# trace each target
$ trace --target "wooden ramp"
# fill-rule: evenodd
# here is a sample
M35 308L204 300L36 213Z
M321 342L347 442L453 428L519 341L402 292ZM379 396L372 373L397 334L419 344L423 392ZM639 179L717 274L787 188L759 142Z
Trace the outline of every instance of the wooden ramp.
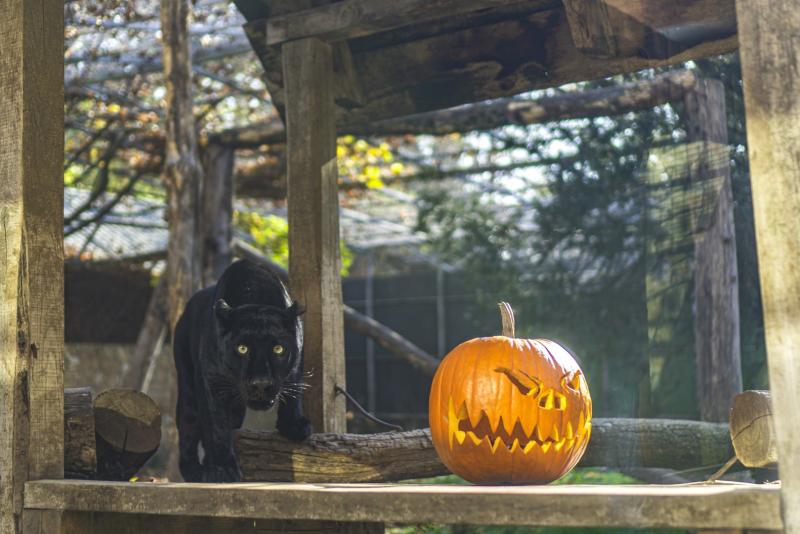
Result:
M346 521L350 522L504 524L509 525L705 528L741 528L782 529L779 505L780 486L776 484L761 485L725 483L664 486L644 485L597 486L583 485L498 487L445 485L256 483L252 484L181 484L125 483L59 480L27 482L25 489L25 508L63 511L288 520Z

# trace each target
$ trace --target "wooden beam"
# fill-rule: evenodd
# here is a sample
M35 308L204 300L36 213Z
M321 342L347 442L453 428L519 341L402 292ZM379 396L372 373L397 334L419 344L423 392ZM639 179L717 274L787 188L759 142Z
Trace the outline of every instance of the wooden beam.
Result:
M266 46L272 46L307 38L316 38L330 42L341 41L373 34L412 24L417 24L479 10L484 10L516 3L521 0L347 0L268 19L266 29Z
M288 220L290 261L289 274L291 293L304 309L304 345L305 371L312 373L308 381L311 387L303 399L306 411L317 432L343 432L346 428L344 399L335 394L335 386L345 387L344 356L344 337L342 313L341 264L339 245L339 207L337 186L336 134L332 86L333 64L331 46L317 39L307 39L286 44L283 48L284 77L287 93Z
M733 397L742 391L742 378L740 346L738 272L731 183L724 85L718 80L705 80L698 83L696 89L685 93L683 101L688 141L698 143L697 161L689 162L690 178L699 205L689 207L693 210L694 252L694 324L697 397L702 421L728 422Z
M233 208L234 166L235 156L233 148L210 143L205 146L202 154L203 164L203 173L200 197L200 234L202 254L202 286L206 287L215 283L232 260L231 242L233 234Z
M2 55L0 74L0 180L0 349L0 531L7 533L22 532L22 486L27 479L63 478L64 441L63 424L63 94L63 1L44 0L35 2L16 1L4 4L4 15L0 21L0 48ZM24 521L58 528L59 515L31 513Z
M653 59L666 59L698 44L709 37L719 38L734 35L736 31L734 0L717 0L713 2L701 2L694 0L677 0L669 2L655 2L648 0L563 0L573 41L577 49L589 56L601 58L622 58L635 56Z
M443 27L444 23L417 24L389 33L349 40L354 69L364 96L364 105L351 109L339 108L339 125L368 125L377 120L409 115L517 94L527 91L684 62L691 59L734 51L737 45L732 9L725 11L717 0L682 0L680 5L706 19L710 16L708 23L701 26L687 25L674 31L690 28L696 31L688 41L692 46L664 60L652 57L590 58L575 47L566 15L560 1L556 5L531 0L523 10L518 3L504 9L516 9L514 16L498 17L487 16L472 23ZM261 46L254 46L266 70L265 81L279 111L283 106L283 82L281 60L276 46L266 46L265 30L257 28L259 22L264 26L267 22L255 20L245 26ZM644 6L664 4L645 0Z
M783 519L788 533L800 533L800 410L800 361L797 356L800 351L800 269L796 266L800 252L800 191L798 187L800 167L800 74L798 67L800 44L800 13L794 0L776 0L766 3L736 0L750 165L768 363L782 490Z
M774 484L757 485L732 483L667 486L583 485L511 486L345 484L287 484L283 483L211 484L161 484L78 481L40 481L27 483L25 490L26 508L104 512L157 514L161 515L350 521L379 521L397 523L436 523L574 526L705 528L782 528L779 510L779 486Z
M238 432L235 444L244 481L305 482L382 482L430 477L449 473L433 448L429 428L402 432L389 432L373 434L316 434L303 443L292 442L281 437L275 432L244 430ZM592 439L579 467L634 467L690 469L705 465L722 464L732 457L733 451L727 425L692 421L653 419L593 419Z

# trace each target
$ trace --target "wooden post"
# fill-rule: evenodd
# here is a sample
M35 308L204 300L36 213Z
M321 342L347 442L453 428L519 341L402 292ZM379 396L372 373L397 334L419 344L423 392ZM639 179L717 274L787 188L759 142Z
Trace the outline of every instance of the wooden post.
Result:
M59 0L4 2L4 15L0 21L0 150L0 532L19 533L23 529L22 512L23 485L26 480L63 477L64 440L63 423L63 135L63 2ZM56 513L33 511L25 514L25 524L37 525L48 531L57 531L60 516Z
M800 44L800 11L795 0L773 0L767 3L737 0L736 4L744 91L749 155L770 384L777 442L784 525L787 533L800 533L800 410L800 359L800 269L797 262L800 257L800 72L798 68Z
M339 208L337 190L336 135L334 114L333 67L331 47L326 43L312 38L285 43L282 50L286 93L288 168L288 210L291 292L304 308L305 339L304 343L305 369L313 374L307 380L311 387L304 397L305 409L317 432L342 432L346 430L344 398L335 394L335 386L345 387L343 318L339 246Z
M688 141L697 143L695 150L692 144L691 157L697 156L697 162L690 161L692 190L703 194L694 196L700 201L699 215L694 218L694 323L697 397L702 421L727 422L734 396L742 391L739 320L738 275L727 130L724 85L718 80L699 81L696 89L687 91L684 96L684 107Z
M205 287L214 283L230 263L232 258L233 206L233 175L235 155L234 148L212 143L206 146L203 156L204 175L202 181L200 217L199 221L202 241L202 285Z

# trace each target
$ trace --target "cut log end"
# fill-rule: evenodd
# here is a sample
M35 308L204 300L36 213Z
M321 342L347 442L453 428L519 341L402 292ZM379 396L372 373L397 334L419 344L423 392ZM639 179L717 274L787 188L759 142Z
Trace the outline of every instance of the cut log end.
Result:
M108 480L129 480L157 450L161 439L161 413L159 408L151 398L141 392L125 389L116 389L104 392L97 396L94 403L98 471L97 478Z
M730 433L735 453L740 462L746 467L757 468L771 466L777 463L777 446L772 414L770 391L764 391L750 390L737 395L734 399L730 417Z

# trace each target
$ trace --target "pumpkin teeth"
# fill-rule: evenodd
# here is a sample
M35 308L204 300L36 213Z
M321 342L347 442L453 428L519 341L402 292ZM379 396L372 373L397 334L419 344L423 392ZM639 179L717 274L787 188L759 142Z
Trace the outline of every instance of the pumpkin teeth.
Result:
M585 433L586 429L586 422L587 422L583 411L582 410L579 417L579 421L577 429L578 431L578 435L581 436Z
M552 446L553 446L553 442L549 441L548 441L541 443L540 447L542 451L542 452L547 453Z
M537 425L535 428L535 439L539 442L544 443L546 440L546 436L544 435L544 431L541 425Z
M530 440L525 446L523 450L525 454L529 453L533 448L538 446L537 442L533 440Z
M559 434L559 426L560 425L556 424L552 427L550 434L550 438L555 442L556 442L560 441L561 437Z
M561 450L565 445L568 439L564 438L555 442L553 446L555 450L557 452Z
M480 438L473 432L469 431L468 430L467 435L471 440L475 446L479 446L481 442L481 438Z
M574 433L571 421L567 420L565 427L565 430L564 435L567 439L571 439L574 437Z
M492 443L491 445L491 449L493 453L496 452L501 444L505 445L500 437L496 437Z
M522 448L520 443L518 439L515 438L512 443L511 447L509 449L512 454L517 450Z
M456 440L458 441L459 445L463 444L467 435L467 432L456 430L455 433Z

